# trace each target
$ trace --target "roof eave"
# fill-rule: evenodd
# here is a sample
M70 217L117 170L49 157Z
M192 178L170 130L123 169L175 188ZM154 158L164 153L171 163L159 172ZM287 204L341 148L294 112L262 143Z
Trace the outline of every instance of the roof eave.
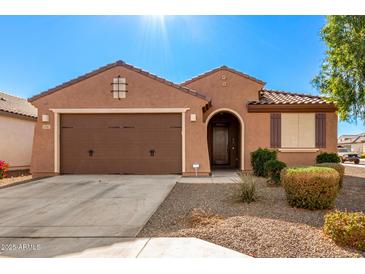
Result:
M121 66L127 69L129 69L164 84L175 88L181 91L201 99L209 103L211 100L210 98L204 95L190 89L174 83L165 79L138 68L124 62L120 60L115 62L104 66L83 75L61 84L53 88L47 90L28 99L28 102L33 102L42 97L47 96L53 93L75 84L92 77L106 71L118 66Z
M206 72L200 74L196 76L181 83L180 84L181 86L185 86L190 84L198 80L206 77L216 72L221 70L225 70L238 75L245 78L253 81L264 86L266 85L266 82L263 81L244 73L231 68L226 66L220 66L220 67L212 69Z
M0 115L3 115L15 118L22 118L28 120L37 120L37 116L32 115L28 114L24 114L22 113L16 112L0 109Z
M279 112L283 113L294 112L334 112L338 110L334 104L249 104L251 103L247 104L247 111L251 113L258 113Z

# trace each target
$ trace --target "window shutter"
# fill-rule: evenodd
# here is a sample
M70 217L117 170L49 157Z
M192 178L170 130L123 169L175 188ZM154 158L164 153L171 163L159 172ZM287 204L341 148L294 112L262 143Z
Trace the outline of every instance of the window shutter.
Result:
M281 114L279 113L271 113L270 118L270 146L273 148L280 148L281 146Z
M315 143L317 148L325 148L326 146L326 114L324 113L316 113L315 120Z

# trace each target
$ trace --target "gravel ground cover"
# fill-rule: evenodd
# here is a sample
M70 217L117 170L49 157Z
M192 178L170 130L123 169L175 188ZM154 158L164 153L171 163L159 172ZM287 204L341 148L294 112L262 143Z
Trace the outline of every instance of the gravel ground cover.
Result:
M26 175L28 176L22 176L12 177L0 179L0 188L4 186L8 186L13 184L17 184L23 182L28 181L32 179L32 176L30 175Z
M239 202L235 196L237 185L231 184L177 184L168 197L152 217L141 232L138 237L195 237L221 245L255 257L364 257L365 254L352 249L338 246L324 235L321 228L323 224L323 217L329 210L311 210L292 208L287 203L284 190L280 187L268 186L264 179L258 178L257 182L259 198L257 202L246 204ZM336 209L352 211L365 211L365 169L351 168L346 167L346 174L343 187L336 201ZM203 216L202 222L193 215L197 212Z

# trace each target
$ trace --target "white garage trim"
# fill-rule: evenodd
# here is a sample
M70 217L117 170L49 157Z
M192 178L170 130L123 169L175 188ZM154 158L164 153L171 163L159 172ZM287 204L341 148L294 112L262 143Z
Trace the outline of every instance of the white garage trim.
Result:
M116 108L118 109L110 108L81 108L79 109L50 109L54 114L54 172L59 174L60 170L60 114L86 114L121 113L181 113L182 115L182 173L186 172L185 171L185 114L190 108Z
M207 130L210 119L216 114L220 112L227 112L232 114L240 121L241 131L241 170L244 170L244 122L240 114L234 110L227 108L219 108L221 109L217 109L211 113L209 115L206 119L205 124L206 122L206 130Z

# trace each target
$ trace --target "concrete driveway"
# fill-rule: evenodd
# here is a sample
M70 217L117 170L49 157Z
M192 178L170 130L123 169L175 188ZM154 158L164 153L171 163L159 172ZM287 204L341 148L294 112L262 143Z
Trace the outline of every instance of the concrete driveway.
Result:
M93 175L65 175L40 180L0 190L0 238L43 237L135 237L158 207L166 197L174 186L179 177L174 175L153 176Z

